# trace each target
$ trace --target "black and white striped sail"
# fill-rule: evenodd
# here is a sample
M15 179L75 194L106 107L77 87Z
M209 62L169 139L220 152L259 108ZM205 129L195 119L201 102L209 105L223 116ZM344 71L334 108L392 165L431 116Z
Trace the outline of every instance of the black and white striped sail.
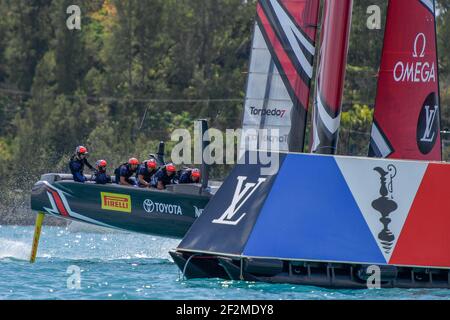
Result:
M254 29L250 66L245 101L240 151L263 149L278 149L284 151L303 151L307 113L314 59L316 51L315 44L319 4L319 0L259 0L257 8L257 16Z

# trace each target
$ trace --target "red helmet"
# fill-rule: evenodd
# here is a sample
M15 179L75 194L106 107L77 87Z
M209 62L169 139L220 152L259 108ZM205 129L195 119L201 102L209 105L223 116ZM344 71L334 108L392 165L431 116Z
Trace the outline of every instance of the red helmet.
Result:
M155 169L157 168L157 164L155 160L154 159L150 159L146 161L146 164L147 168L151 169Z
M196 169L192 169L191 174L191 176L196 178L200 178L200 170L195 168Z
M104 160L98 160L96 163L97 168L106 168L107 164L108 163Z
M76 153L79 154L86 154L84 155L88 154L88 151L86 147L82 146L78 146L76 149Z
M131 158L128 160L128 164L133 165L139 165L139 160L135 158Z
M176 172L176 168L174 164L172 163L170 163L166 165L166 168L167 172Z

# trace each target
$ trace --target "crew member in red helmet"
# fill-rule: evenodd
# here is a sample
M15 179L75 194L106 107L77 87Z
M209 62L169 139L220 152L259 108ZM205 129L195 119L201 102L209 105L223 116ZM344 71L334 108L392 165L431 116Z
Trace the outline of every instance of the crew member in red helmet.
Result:
M162 167L154 174L153 179L153 186L160 190L161 190L165 189L167 185L172 184L174 183L174 179L176 174L176 168L174 164L173 163L169 163Z
M107 163L105 160L98 160L96 163L96 171L93 177L93 180L98 184L104 184L111 183L111 178L107 173L106 171Z
M151 159L144 161L138 168L137 173L138 181L138 185L139 187L146 188L151 187L151 181L154 174L156 173L157 169L157 163L155 159Z
M185 168L187 169L183 169L180 174L179 181L180 184L199 183L201 174L200 175L200 170L196 168Z
M84 170L84 166L87 166L90 170L94 170L94 168L87 160L88 151L86 147L82 146L78 146L75 151L75 153L71 156L70 160L69 165L70 170L73 176L74 181L83 183L88 179L84 176L83 172Z
M127 162L122 164L117 168L114 171L116 178L115 182L121 185L132 186L137 186L137 183L135 179L131 176L136 173L139 165L139 160L135 158L130 158Z

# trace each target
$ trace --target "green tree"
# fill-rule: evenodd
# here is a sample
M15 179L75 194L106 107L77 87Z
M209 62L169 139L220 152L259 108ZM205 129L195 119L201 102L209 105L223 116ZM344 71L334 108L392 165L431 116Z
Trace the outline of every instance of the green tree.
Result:
M341 118L340 140L338 148L338 154L345 155L352 155L367 156L369 143L370 131L372 123L373 113L373 109L366 105L354 104L349 110L342 113Z

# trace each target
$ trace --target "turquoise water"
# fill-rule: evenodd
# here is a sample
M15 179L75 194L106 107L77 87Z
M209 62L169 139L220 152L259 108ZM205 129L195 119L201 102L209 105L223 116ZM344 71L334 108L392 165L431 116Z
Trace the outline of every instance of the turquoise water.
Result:
M28 263L34 227L0 226L0 299L449 299L450 290L416 289L412 290L396 289L366 290L331 290L304 286L280 285L235 281L227 281L220 279L181 280L178 269L171 260L168 254L168 250L177 246L177 240L142 235L114 232L76 232L75 228L43 227L37 261L33 264ZM67 284L69 266L77 266L81 271L80 289L68 289Z

